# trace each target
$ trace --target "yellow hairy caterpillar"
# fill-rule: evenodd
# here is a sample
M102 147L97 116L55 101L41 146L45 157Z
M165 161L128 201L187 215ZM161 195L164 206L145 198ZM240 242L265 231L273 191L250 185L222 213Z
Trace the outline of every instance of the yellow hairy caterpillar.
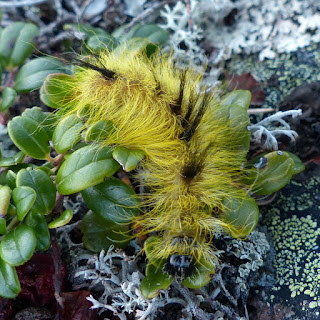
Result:
M176 67L170 55L155 54L150 59L143 53L137 53L126 48L121 51L104 51L98 56L91 56L77 62L75 75L66 79L57 79L56 84L61 87L65 87L67 94L58 112L62 118L74 114L85 121L85 126L89 127L103 120L110 120L114 127L99 145L124 148L142 151L145 156L140 162L139 167L134 177L145 190L141 196L140 215L134 218L133 225L140 227L135 236L151 234L144 246L149 262L146 275L152 276L159 271L168 275L169 285L173 276L183 279L185 285L191 287L199 287L208 283L217 263L214 245L214 238L217 232L224 231L236 238L245 238L256 226L259 212L255 200L250 197L252 186L259 178L252 179L250 171L245 165L250 141L249 122L247 108L250 102L250 93L246 91L233 92L221 100L215 91L210 91L203 83L202 75L191 68L184 69ZM201 270L207 273L205 278L197 278Z

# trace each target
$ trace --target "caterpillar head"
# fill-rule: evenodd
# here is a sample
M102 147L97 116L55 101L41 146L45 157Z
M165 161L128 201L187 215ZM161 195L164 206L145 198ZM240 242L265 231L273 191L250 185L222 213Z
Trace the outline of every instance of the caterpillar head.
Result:
M165 265L164 270L164 271L173 276L177 278L181 278L183 279L191 276L195 270L195 259L190 255L181 255L177 253L176 253L169 256Z
M217 262L217 259L209 243L208 243L202 239L198 239L188 236L175 236L171 237L161 236L154 236L148 238L145 244L145 251L150 263L157 265L163 265L163 271L167 273L175 278L183 280L193 275L199 264L203 264L210 265L210 270L212 273Z

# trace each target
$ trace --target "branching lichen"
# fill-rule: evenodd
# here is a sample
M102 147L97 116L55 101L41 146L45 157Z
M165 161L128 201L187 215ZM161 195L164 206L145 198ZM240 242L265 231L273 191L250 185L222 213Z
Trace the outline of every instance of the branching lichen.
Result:
M295 141L298 135L295 131L290 129L290 125L282 118L289 116L296 117L302 114L302 110L289 110L284 112L280 111L262 120L255 124L248 126L248 128L252 134L252 141L261 145L262 148L268 150L278 150L278 142L276 137L283 135L289 137L291 141ZM275 127L271 125L275 122L282 124L283 128ZM265 139L263 142L263 137Z

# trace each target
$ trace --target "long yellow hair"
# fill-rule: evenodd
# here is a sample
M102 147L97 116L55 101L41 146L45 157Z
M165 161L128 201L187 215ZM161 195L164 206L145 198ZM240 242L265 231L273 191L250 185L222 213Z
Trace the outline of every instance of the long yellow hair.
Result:
M216 232L222 229L232 229L232 226L220 219L226 199L244 199L248 197L245 187L241 185L242 169L246 154L239 142L239 127L230 124L230 120L221 110L221 102L216 96L215 92L209 92L202 84L203 80L201 74L192 69L182 69L175 67L170 55L154 55L151 59L142 54L125 50L112 52L104 51L97 57L89 57L79 62L73 80L68 84L72 98L67 100L59 111L62 117L73 113L86 120L86 125L91 125L102 119L111 120L116 128L101 144L111 146L121 146L144 151L146 156L140 163L141 167L136 177L148 192L141 196L141 214L133 221L140 226L139 236L153 231L157 233L158 245L152 254L155 259L166 259L172 254L190 255L196 260L205 259L211 261L215 260L214 250L210 244ZM232 230L235 235L237 230Z

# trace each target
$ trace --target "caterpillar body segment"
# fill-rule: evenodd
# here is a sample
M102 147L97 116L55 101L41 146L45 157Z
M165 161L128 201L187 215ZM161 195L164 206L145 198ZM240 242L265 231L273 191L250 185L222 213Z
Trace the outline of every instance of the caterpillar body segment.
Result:
M68 97L59 112L62 117L73 114L85 120L86 128L102 120L107 120L113 122L114 128L100 145L119 146L144 152L146 156L140 163L140 168L135 177L148 192L141 195L141 214L132 222L140 227L137 236L153 232L157 235L152 238L152 245L146 250L147 256L151 263L166 260L165 271L181 278L189 277L194 271L194 264L216 265L217 261L213 242L216 232L227 231L234 237L245 237L256 226L258 210L254 201L249 197L247 187L242 183L245 172L243 167L246 157L250 135L247 129L248 119L245 105L235 105L235 116L229 104L218 99L215 92L209 92L202 84L202 76L191 68L184 70L175 67L170 55L154 55L151 59L142 54L132 53L128 49L120 52L102 52L99 57L88 57L82 61L78 61L74 77L67 83L62 79L58 85L68 87ZM238 212L243 204L247 204L247 209L243 211L241 217L231 212ZM249 227L246 219L246 210L251 211Z

